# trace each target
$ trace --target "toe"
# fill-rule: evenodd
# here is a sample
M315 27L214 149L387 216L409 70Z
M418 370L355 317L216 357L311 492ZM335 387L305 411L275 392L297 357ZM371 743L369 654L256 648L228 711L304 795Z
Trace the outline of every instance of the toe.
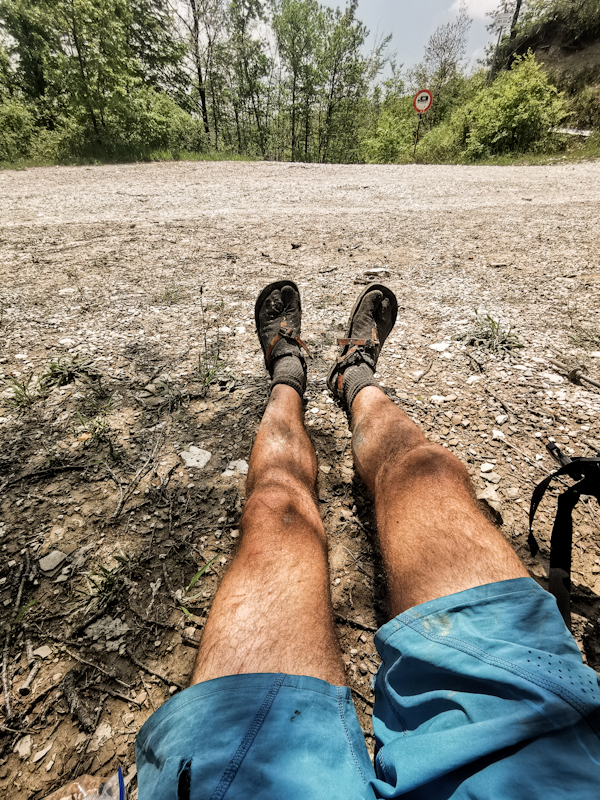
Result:
M299 309L299 296L292 286L283 286L281 293L281 297L286 313L296 313Z
M259 314L261 320L269 321L274 319L281 315L284 307L284 304L281 293L277 288L267 297Z

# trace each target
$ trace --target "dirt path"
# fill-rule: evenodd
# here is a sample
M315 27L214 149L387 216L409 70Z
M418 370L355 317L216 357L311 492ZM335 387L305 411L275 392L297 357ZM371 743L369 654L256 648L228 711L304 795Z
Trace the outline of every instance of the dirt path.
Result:
M600 163L523 168L333 166L250 163L173 164L59 168L0 173L0 376L7 382L0 394L0 609L4 625L27 609L11 633L6 664L13 714L0 741L0 794L8 798L41 797L82 771L109 775L119 762L127 771L134 763L133 738L145 719L187 680L210 603L234 550L244 489L244 467L251 445L268 393L253 321L254 298L268 280L293 276L303 292L304 337L313 352L307 401L307 422L319 457L320 499L330 544L332 590L348 677L370 748L371 683L378 664L370 631L386 619L385 584L372 536L374 523L365 493L353 470L345 416L329 398L324 381L339 332L368 272L380 269L401 303L398 324L382 354L380 379L434 441L441 441L460 457L501 516L503 532L544 586L555 496L544 501L536 528L543 549L534 561L525 548L528 503L534 485L555 466L543 447L547 435L578 456L600 448L600 394L568 382L548 361L557 355L570 364L584 363L600 378L599 255ZM599 510L592 500L578 506L573 561L576 636L587 662L600 669L600 583ZM512 327L524 346L506 355L468 348L454 338L473 329L476 310ZM180 455L190 444L212 454L203 469L186 467ZM19 692L29 673L26 643L30 641L40 668L27 695ZM202 381L215 362L219 369L208 391ZM188 589L194 575L210 562L206 572ZM46 372L44 393L35 385Z

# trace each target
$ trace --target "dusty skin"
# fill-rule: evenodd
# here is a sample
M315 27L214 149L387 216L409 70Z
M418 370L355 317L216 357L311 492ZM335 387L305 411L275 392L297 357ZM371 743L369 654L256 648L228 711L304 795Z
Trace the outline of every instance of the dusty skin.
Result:
M600 379L599 254L600 163L513 168L290 165L262 163L163 164L45 169L0 173L0 457L0 601L5 671L12 711L0 740L0 794L7 798L42 798L81 773L110 775L119 763L131 775L134 736L149 714L188 681L198 641L217 586L235 550L244 485L243 460L247 460L267 396L267 382L253 319L254 299L267 281L292 277L302 290L304 339L312 352L306 406L307 425L319 458L319 498L330 545L331 587L348 678L371 752L372 677L378 666L371 633L387 618L385 584L368 497L353 471L346 418L325 390L327 371L356 295L374 270L399 296L399 320L380 357L380 380L434 442L443 442L467 465L479 494L486 494L505 535L543 586L556 497L547 496L535 527L542 549L534 560L526 549L527 512L533 486L555 466L543 445L549 435L568 453L587 456L599 448L599 392L570 382L548 359L586 365L590 375ZM575 635L588 664L600 669L598 506L592 499L577 506L573 561ZM498 355L454 338L474 328L476 310L512 328L525 347ZM75 357L86 368L49 381L42 393L35 383L51 364L69 365ZM188 468L179 454L191 445L212 454L204 468ZM219 369L207 391L198 363L217 356ZM26 643L29 639L39 668L26 695L19 693L30 672ZM21 407L14 407L15 379L22 386L34 374ZM57 550L56 567L43 573L39 560ZM22 611L22 618L12 626L6 651L6 627ZM189 589L194 575L211 564Z

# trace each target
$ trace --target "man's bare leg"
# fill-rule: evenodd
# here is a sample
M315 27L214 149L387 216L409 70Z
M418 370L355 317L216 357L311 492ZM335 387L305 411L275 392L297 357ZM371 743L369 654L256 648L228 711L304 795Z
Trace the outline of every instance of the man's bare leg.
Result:
M193 675L192 684L238 673L284 673L316 677L338 685L344 684L345 676L331 611L326 536L315 501L316 455L305 430L302 402L298 393L288 385L275 385L252 451L247 482L248 499L243 514L240 548L218 591L205 628Z
M488 583L514 578L527 577L528 573L510 546L496 528L479 510L475 501L471 482L465 466L444 447L430 443L418 428L378 387L368 386L358 392L352 404L351 425L353 434L352 447L356 467L374 498L379 538L389 585L392 613L397 614L426 601Z

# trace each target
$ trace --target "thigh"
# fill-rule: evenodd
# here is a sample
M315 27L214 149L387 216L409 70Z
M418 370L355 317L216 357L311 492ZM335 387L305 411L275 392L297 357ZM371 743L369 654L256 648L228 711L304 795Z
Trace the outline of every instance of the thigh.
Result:
M579 651L559 614L554 598L528 577L481 586L410 609L385 625L375 639L383 661L376 680L374 728L377 746L375 796L472 800L593 797L600 787L600 693L597 673L584 665Z
M140 800L289 800L364 800L375 797L369 784L374 774L349 690L315 678L280 674L246 674L229 676L195 685L170 700L145 723L135 741Z

